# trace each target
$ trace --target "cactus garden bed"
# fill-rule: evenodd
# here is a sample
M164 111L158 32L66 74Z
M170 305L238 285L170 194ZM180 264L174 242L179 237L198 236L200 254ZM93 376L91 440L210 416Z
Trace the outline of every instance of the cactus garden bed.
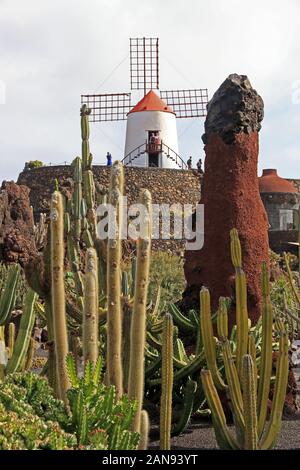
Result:
M181 435L171 439L171 448L174 450L205 450L218 449L213 428L211 424L205 423L197 423L191 424L187 431ZM275 449L300 450L300 419L287 420L283 420L280 435ZM149 449L159 449L158 429L153 429L151 441Z

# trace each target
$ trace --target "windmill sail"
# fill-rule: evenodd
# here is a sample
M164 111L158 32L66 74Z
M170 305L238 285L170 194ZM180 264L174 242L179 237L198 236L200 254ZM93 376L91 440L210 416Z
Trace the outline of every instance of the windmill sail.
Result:
M127 114L130 110L132 108L131 103L131 93L115 93L113 94L103 94L81 95L81 105L85 104L91 109L91 113L89 116L89 120L92 122L115 121L126 120Z
M185 90L172 90L160 91L160 95L162 100L173 110L177 118L189 118L202 117L206 116L206 108L208 101L208 89L187 89Z

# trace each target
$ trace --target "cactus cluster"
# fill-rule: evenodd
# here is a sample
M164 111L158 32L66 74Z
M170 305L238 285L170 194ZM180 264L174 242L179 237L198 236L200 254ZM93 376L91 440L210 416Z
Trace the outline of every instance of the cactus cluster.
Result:
M126 275L122 273L121 258L122 254L120 233L122 221L123 166L116 161L111 170L109 201L116 209L116 237L108 239L107 243L100 241L97 235L97 221L95 209L97 195L91 169L92 159L89 149L89 141L88 109L84 105L81 110L82 152L82 160L78 157L73 161L74 175L74 189L71 199L66 199L58 190L52 194L50 221L47 244L43 256L39 261L43 266L37 274L37 269L26 270L30 285L46 300L44 309L47 322L50 343L55 345L49 352L48 366L48 378L56 393L68 406L72 405L68 396L70 381L66 360L71 346L77 357L78 345L76 334L81 336L83 359L86 366L99 363L99 352L100 333L105 327L107 342L105 363L106 367L104 382L114 388L118 400L123 396L123 365L127 362L126 375L126 387L130 399L137 400L137 408L132 425L132 430L141 435L141 449L147 445L149 422L148 414L143 408L144 382L144 348L146 333L146 316L151 240L151 196L147 190L141 191L140 202L146 206L147 217L146 232L142 234L138 244L137 259L133 267L135 283L131 293L129 327L126 332L130 331L130 348L125 362L121 345L125 335L122 326L125 317L123 313L126 294ZM75 301L66 296L66 265L71 267L76 292ZM80 255L85 251L85 263ZM79 327L73 328L74 320ZM74 365L75 372L77 364L75 360Z
M201 314L201 324L207 368L201 371L202 383L211 412L217 441L220 447L226 449L246 449L251 450L272 448L276 443L280 427L288 376L288 339L282 323L278 322L273 326L272 305L270 299L269 277L267 267L264 262L262 269L262 292L263 296L262 315L262 344L260 358L257 362L255 343L253 337L249 332L249 322L247 310L247 289L245 275L242 269L241 248L237 232L234 228L231 232L231 252L232 262L235 269L236 304L236 328L237 344L234 356L227 335L227 309L225 300L221 299L218 314L218 332L222 350L227 384L221 379L215 357L216 345L211 321L210 300L209 292L204 286L200 292ZM275 383L270 420L266 426L267 408L270 389L272 367L272 335L276 325L279 338L279 350L277 362ZM236 433L232 435L227 425L222 405L218 394L218 390L222 393L226 393L233 413Z
M17 336L15 330L15 323L8 323L8 344L5 343L5 326L0 326L0 378L4 378L4 375L24 370L28 370L30 368L34 350L34 341L31 336L35 320L35 304L37 297L36 293L33 290L29 289L25 297L22 315Z
M147 190L142 190L139 202L146 208L145 231L138 240L136 259L132 261L131 273L125 271L122 261L121 231L122 227L122 199L124 183L123 166L116 161L111 169L108 199L115 210L108 215L114 217L115 234L105 242L98 238L97 231L96 203L105 200L105 195L97 193L92 171L92 157L89 146L88 107L82 106L81 113L82 155L73 161L74 177L74 191L69 200L58 191L54 192L51 203L50 225L43 257L26 272L31 287L46 300L44 310L47 321L49 340L48 378L57 396L63 400L76 418L78 443L86 443L93 416L87 416L87 404L78 387L77 360L82 353L87 383L99 383L100 357L104 356L105 372L103 381L114 396L105 398L110 403L123 399L125 392L132 401L137 403L131 425L133 435L140 434L140 450L147 447L149 424L148 412L160 413L160 447L165 450L170 449L170 436L178 434L186 428L193 413L203 413L203 405L207 402L211 411L219 446L227 448L270 448L274 443L278 432L287 378L287 338L282 325L278 321L279 351L275 388L270 423L265 431L266 416L272 365L272 336L273 322L267 268L263 266L263 304L262 319L257 331L262 331L262 341L259 345L249 322L247 311L247 290L245 274L242 269L241 249L237 232L231 231L231 252L235 273L236 305L236 324L229 338L227 311L229 307L227 299L220 299L218 313L211 316L209 291L203 287L200 296L201 310L182 314L174 304L169 305L168 313L162 316L159 311L160 292L149 316L147 300L151 246L151 196ZM237 430L235 438L229 432L217 390L227 394L230 400ZM135 445L129 439L129 435L118 430L109 448L118 448ZM179 337L179 331L196 339L196 346L188 354L183 341ZM67 266L71 269L70 276L74 282L74 294L71 298L65 288L68 284L66 273ZM9 349L19 350L18 339L13 347L13 327L10 327L11 338ZM214 333L217 328L220 348L216 349ZM220 349L226 378L220 372ZM109 404L105 401L99 405L98 414ZM75 360L70 359L69 348L74 352ZM106 336L106 350L102 340L103 332ZM108 444L97 441L99 448Z

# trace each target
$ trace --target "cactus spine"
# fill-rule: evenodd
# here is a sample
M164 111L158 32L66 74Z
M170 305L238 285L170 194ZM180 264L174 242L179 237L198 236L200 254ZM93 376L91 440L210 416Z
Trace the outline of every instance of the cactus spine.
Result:
M98 280L97 265L98 261L96 252L94 248L89 248L86 253L86 268L84 290L85 294L84 299L83 328L83 352L84 362L90 361L95 365L98 358Z
M122 163L115 161L112 167L110 183L109 202L114 209L114 214L110 214L110 226L114 225L115 231L112 238L109 236L107 248L107 300L108 304L107 327L107 374L108 384L116 386L118 398L123 394L123 378L121 353L122 339L122 323L121 300L121 281L120 277L121 267L121 241L122 219L122 200L124 180Z
M134 418L133 429L136 433L140 431L140 423L144 392L144 355L146 331L146 316L147 296L149 277L150 261L151 239L151 221L152 217L151 210L151 196L148 190L142 190L140 197L140 203L144 209L143 229L145 229L145 233L141 235L138 242L136 271L135 282L135 292L132 318L131 323L130 354L129 380L128 385L128 393L129 397L138 401L138 409Z
M51 203L51 282L52 292L52 308L56 363L57 370L58 394L59 398L67 404L67 391L70 386L66 366L66 359L68 352L68 343L66 319L65 302L64 275L64 215L62 195L57 191L53 193Z
M167 313L164 318L162 341L162 391L161 396L160 419L160 450L170 450L170 444L172 413L172 401L173 379L173 320L171 315Z

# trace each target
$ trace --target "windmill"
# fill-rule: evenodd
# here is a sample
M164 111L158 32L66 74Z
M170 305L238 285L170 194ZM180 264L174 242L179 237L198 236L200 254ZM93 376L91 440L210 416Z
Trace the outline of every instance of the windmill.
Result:
M115 121L127 120L124 157L122 161L124 165L129 166L171 168L186 168L186 164L179 155L176 119L205 117L206 113L206 107L208 100L208 89L165 90L159 92L160 96L153 90L159 90L159 38L130 38L130 90L143 90L145 96L135 105L131 104L131 93L118 93L81 95L81 104L85 104L92 110L89 118L91 122Z

